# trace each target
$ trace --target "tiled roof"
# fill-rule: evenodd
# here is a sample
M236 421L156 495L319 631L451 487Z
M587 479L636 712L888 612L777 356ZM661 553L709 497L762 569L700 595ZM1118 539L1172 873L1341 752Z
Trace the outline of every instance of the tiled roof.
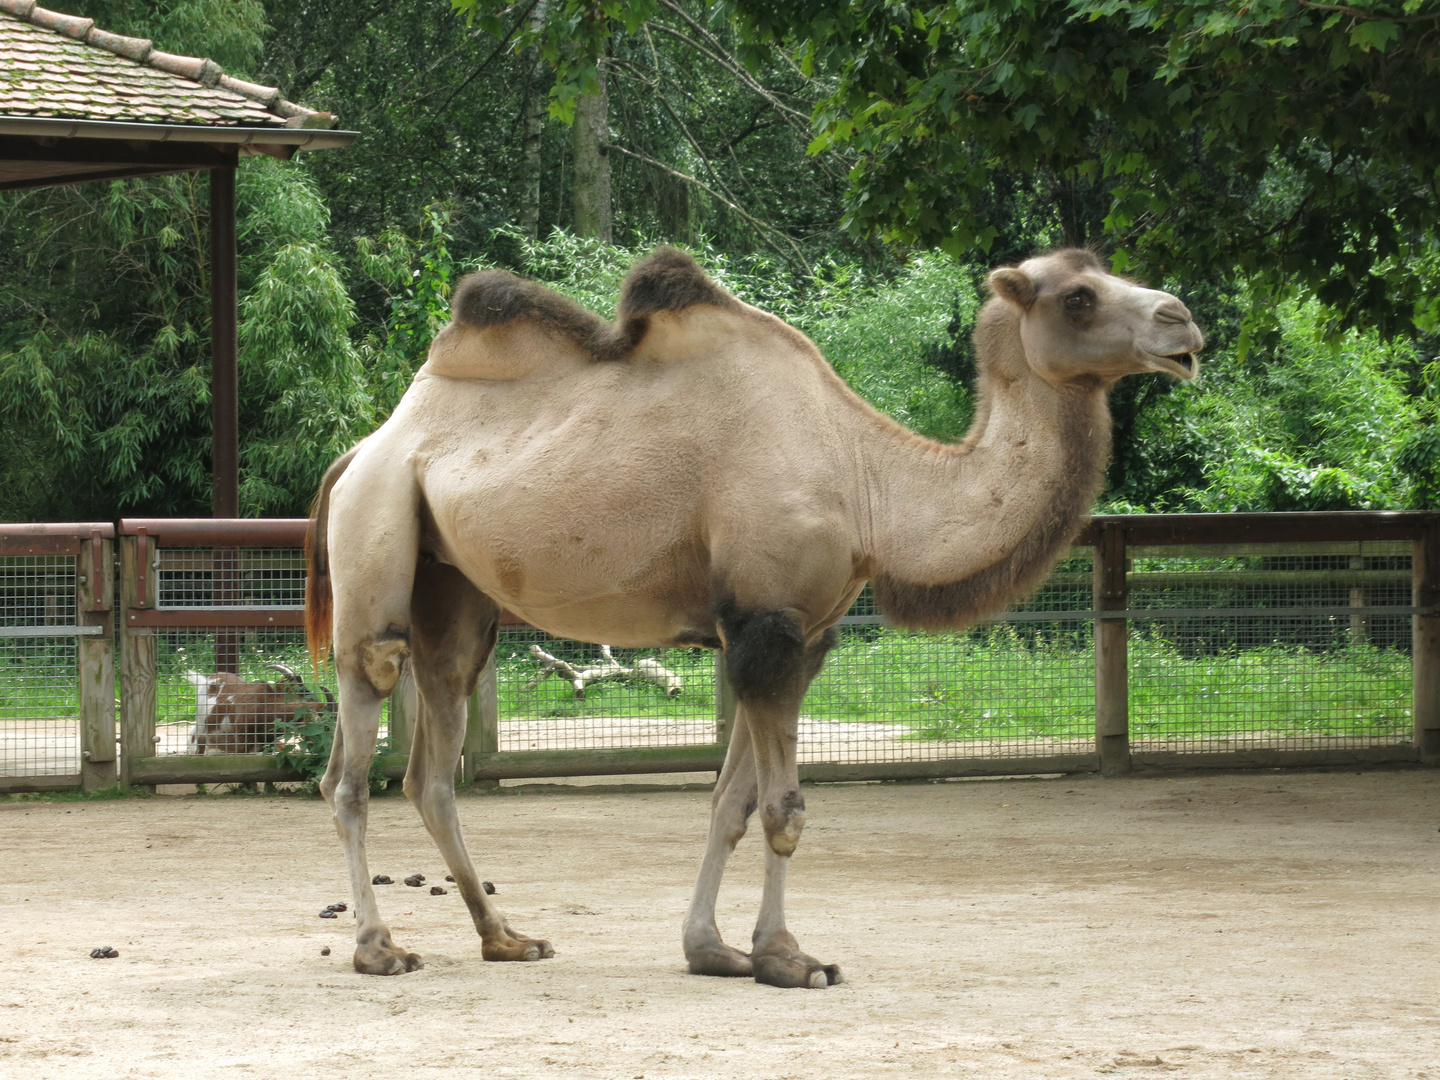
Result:
M259 128L332 128L336 118L283 100L278 90L235 79L209 59L180 56L155 50L148 40L120 36L95 28L94 21L37 7L34 0L0 0L0 116L75 119L92 121Z

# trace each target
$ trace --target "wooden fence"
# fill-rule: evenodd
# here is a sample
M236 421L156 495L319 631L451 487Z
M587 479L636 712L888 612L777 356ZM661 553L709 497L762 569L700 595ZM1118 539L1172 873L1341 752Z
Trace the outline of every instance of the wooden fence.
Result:
M868 708L896 711L847 751L818 749L803 760L802 775L817 781L1084 772L1118 775L1137 769L1358 765L1392 762L1440 763L1440 514L1402 513L1097 516L1076 540L1075 557L1028 608L1003 617L1035 652L1046 627L1072 627L1070 642L1093 652L1093 697L1087 707L1086 730L961 737L947 727L889 723L921 710L973 709L975 702L941 705L944 672ZM118 780L131 785L295 780L268 755L184 753L183 701L173 697L181 665L231 673L269 657L294 657L302 636L304 520L133 519L111 524L0 526L0 642L76 641L70 677L37 653L0 666L0 792L104 787ZM1264 733L1231 740L1184 718L1205 715L1207 690L1156 706L1135 724L1136 644L1190 658L1229 655L1213 629L1258 621L1266 626L1319 626L1330 642L1366 643L1361 659L1385 667L1392 681L1352 690L1346 705L1307 705L1301 686L1287 716L1313 707L1329 734ZM503 717L497 660L492 658L472 699L459 782L542 777L715 771L723 760L734 703L717 662L712 702L654 745L623 745L651 735L618 735L619 744L553 745L528 750L523 739L549 722L517 714L513 692ZM386 776L403 776L414 701L400 692L389 705ZM890 647L881 615L856 611L842 625L882 676ZM22 599L39 588L23 575L46 558L48 580L74 615ZM1388 716L1384 730L1317 713L1356 707ZM24 694L40 675L74 683L67 707L56 694ZM1270 649L1323 657L1325 648L1308 639ZM841 718L820 728L847 736L867 727ZM1396 693L1393 673L1408 661L1406 692ZM120 647L117 740L114 646ZM509 617L505 632L520 634L524 625ZM1048 683L1020 696L1057 693ZM1409 700L1366 702L1367 693ZM118 566L118 630L112 612ZM1056 601L1066 587L1078 604ZM1393 721L1408 709L1403 732Z

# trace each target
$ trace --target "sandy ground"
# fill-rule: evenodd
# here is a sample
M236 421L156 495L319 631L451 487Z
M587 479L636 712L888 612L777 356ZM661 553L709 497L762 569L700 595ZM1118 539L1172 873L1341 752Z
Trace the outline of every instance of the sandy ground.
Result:
M391 979L356 976L349 967L351 919L318 920L319 908L346 897L342 859L323 803L295 797L158 797L105 803L0 803L0 1075L12 1077L477 1076L627 1078L972 1076L989 1078L1154 1077L1440 1079L1440 772L1398 771L830 786L807 789L810 823L791 874L790 923L809 952L843 965L848 983L818 992L686 976L678 934L708 815L705 792L490 794L460 800L471 846L516 928L554 940L559 956L534 965L486 965L458 897L397 885L379 890L399 942L425 956L425 970ZM372 870L442 881L445 871L412 810L388 796L372 803ZM721 924L732 943L745 944L759 895L759 830L743 841L722 897ZM90 960L89 949L111 944L119 959Z

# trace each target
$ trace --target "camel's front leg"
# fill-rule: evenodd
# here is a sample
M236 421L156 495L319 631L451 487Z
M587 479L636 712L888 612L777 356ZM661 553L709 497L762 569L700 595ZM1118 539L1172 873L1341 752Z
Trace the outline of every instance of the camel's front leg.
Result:
M766 838L765 879L760 912L754 932L751 958L755 980L775 986L823 988L843 981L838 966L826 964L801 951L786 924L784 909L785 875L803 829L805 802L799 788L797 753L799 709L804 694L834 642L833 630L808 644L790 616L776 612L735 618L726 628L727 666L752 739L758 786L758 805Z
M413 971L423 966L419 956L396 946L380 916L364 849L369 795L369 771L377 736L381 701L367 680L342 671L340 679L340 710L329 764L320 789L330 806L348 866L356 908L357 927L354 967L361 974L390 975Z
M712 799L712 816L706 849L684 925L683 941L690 972L694 974L725 976L753 976L753 966L748 954L723 943L715 918L716 902L727 859L746 830L748 820L756 805L756 774L747 721L742 709L737 711L725 760Z

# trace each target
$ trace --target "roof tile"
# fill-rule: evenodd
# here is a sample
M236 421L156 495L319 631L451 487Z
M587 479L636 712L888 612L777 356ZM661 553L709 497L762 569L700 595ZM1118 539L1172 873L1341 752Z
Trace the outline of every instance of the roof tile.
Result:
M160 52L144 39L126 37L95 28L92 20L37 7L34 0L0 0L0 116L58 117L112 121L132 119L171 124L260 127L333 127L335 118L284 100L277 88L262 86L229 76L212 60Z

